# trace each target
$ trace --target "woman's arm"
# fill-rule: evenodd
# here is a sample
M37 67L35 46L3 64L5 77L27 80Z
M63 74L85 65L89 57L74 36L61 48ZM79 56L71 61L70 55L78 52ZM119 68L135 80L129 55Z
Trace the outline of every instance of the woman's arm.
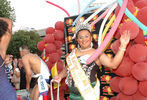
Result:
M112 58L112 59L105 55L104 53L102 54L101 55L99 59L102 65L107 66L105 67L109 67L115 69L118 67L122 60L126 49L128 42L129 44L130 39L130 35L129 31L126 31L121 35L120 40L121 43L119 49L114 58Z
M3 59L5 59L6 52L10 41L11 40L12 32L12 21L10 19L2 18L0 16L0 20L1 20L5 21L8 25L7 31L6 32L0 39L0 47L1 51L0 52Z
M67 76L67 67L64 67L62 71L61 70L60 74L54 77L54 81L59 83L63 78Z

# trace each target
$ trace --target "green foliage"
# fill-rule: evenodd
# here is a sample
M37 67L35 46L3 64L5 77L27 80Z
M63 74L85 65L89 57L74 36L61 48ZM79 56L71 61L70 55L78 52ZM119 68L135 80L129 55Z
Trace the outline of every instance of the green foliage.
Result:
M16 32L12 35L12 36L7 52L7 54L11 54L15 56L20 57L19 52L19 47L23 45L27 45L30 49L31 52L34 53L40 54L40 52L37 48L37 44L41 39L41 37L34 31L30 31L20 30Z
M14 9L12 6L11 8L10 1L4 0L0 0L0 17L3 17L8 18L12 20L14 22L16 18Z

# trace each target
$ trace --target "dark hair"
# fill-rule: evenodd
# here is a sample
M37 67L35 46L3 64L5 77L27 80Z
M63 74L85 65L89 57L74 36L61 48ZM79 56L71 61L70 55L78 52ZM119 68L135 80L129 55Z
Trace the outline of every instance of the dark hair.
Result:
M93 37L91 32L87 29L81 29L81 30L77 32L75 40L76 47L78 44L77 40L79 32L83 30L86 30L91 34L92 38L93 47L91 48L97 49L98 47L97 43Z
M8 28L8 23L5 21L0 19L0 38L5 34Z

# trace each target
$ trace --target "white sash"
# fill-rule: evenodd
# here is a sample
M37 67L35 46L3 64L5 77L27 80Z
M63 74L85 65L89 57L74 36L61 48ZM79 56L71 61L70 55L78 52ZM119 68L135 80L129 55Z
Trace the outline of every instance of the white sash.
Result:
M48 91L48 86L46 81L45 78L44 79L42 75L41 74L38 79L38 82L39 94L40 92L39 96L39 100L43 100L42 97L42 96L47 95Z
M68 56L66 60L71 74L73 79L75 83L75 85L78 89L80 93L84 99L85 100L99 100L100 96L100 90L99 86L100 86L99 80L97 80L97 82L94 88L92 87L88 78L85 74L85 73L80 64L76 56L75 51L74 49L73 52L71 52L69 56Z

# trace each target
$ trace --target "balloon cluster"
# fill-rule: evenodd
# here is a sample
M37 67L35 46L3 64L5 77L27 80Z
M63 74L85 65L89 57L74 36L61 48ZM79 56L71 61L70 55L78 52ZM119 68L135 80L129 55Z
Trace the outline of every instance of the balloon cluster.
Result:
M51 72L52 74L53 72L51 71L55 64L56 64L57 68L58 75L62 70L63 68L63 63L61 59L60 59L63 53L63 50L62 52L61 48L64 43L64 22L60 21L57 21L55 24L55 28L51 27L48 27L46 30L46 36L41 40L43 41L38 42L37 47L41 52L42 50L42 54L41 56L43 60L44 60L48 67ZM66 85L65 87L65 82L62 81L61 84L60 88L60 92L63 92L61 93L60 94L60 98L64 98L64 94L63 90L64 92ZM54 91L53 89L54 97L58 97L56 96L57 94L57 89L55 89ZM48 94L48 98L50 98L50 90ZM64 90L63 88L64 86Z
M62 55L62 52L61 48L64 43L64 23L60 21L59 21L55 23L55 28L51 27L47 28L46 31L46 35L43 39L42 41L38 42L37 47L39 50L43 52L42 55L42 59L45 61L51 71L52 66L56 63L55 62L59 63L58 65L60 65L56 67L60 69L61 72L63 65L61 64L59 64L63 62L60 59ZM60 66L62 68L59 68Z
M113 70L113 72L117 75L119 76L112 78L110 85L112 90L115 92L119 93L118 94L117 96L111 98L110 100L147 100L147 89L146 91L147 85L147 47L145 43L145 35L143 30L141 29L125 15L124 15L121 21L120 27L118 29L115 34L115 38L117 39L112 45L112 50L115 54L119 49L120 43L119 39L123 31L127 30L130 32L131 40L126 49L125 55L122 61L118 67L117 69ZM147 12L147 1L145 0L129 0L127 7L130 12L135 15L137 19L145 25L147 26L147 16L145 12ZM118 11L119 11L120 7L118 6L115 11L116 16Z

